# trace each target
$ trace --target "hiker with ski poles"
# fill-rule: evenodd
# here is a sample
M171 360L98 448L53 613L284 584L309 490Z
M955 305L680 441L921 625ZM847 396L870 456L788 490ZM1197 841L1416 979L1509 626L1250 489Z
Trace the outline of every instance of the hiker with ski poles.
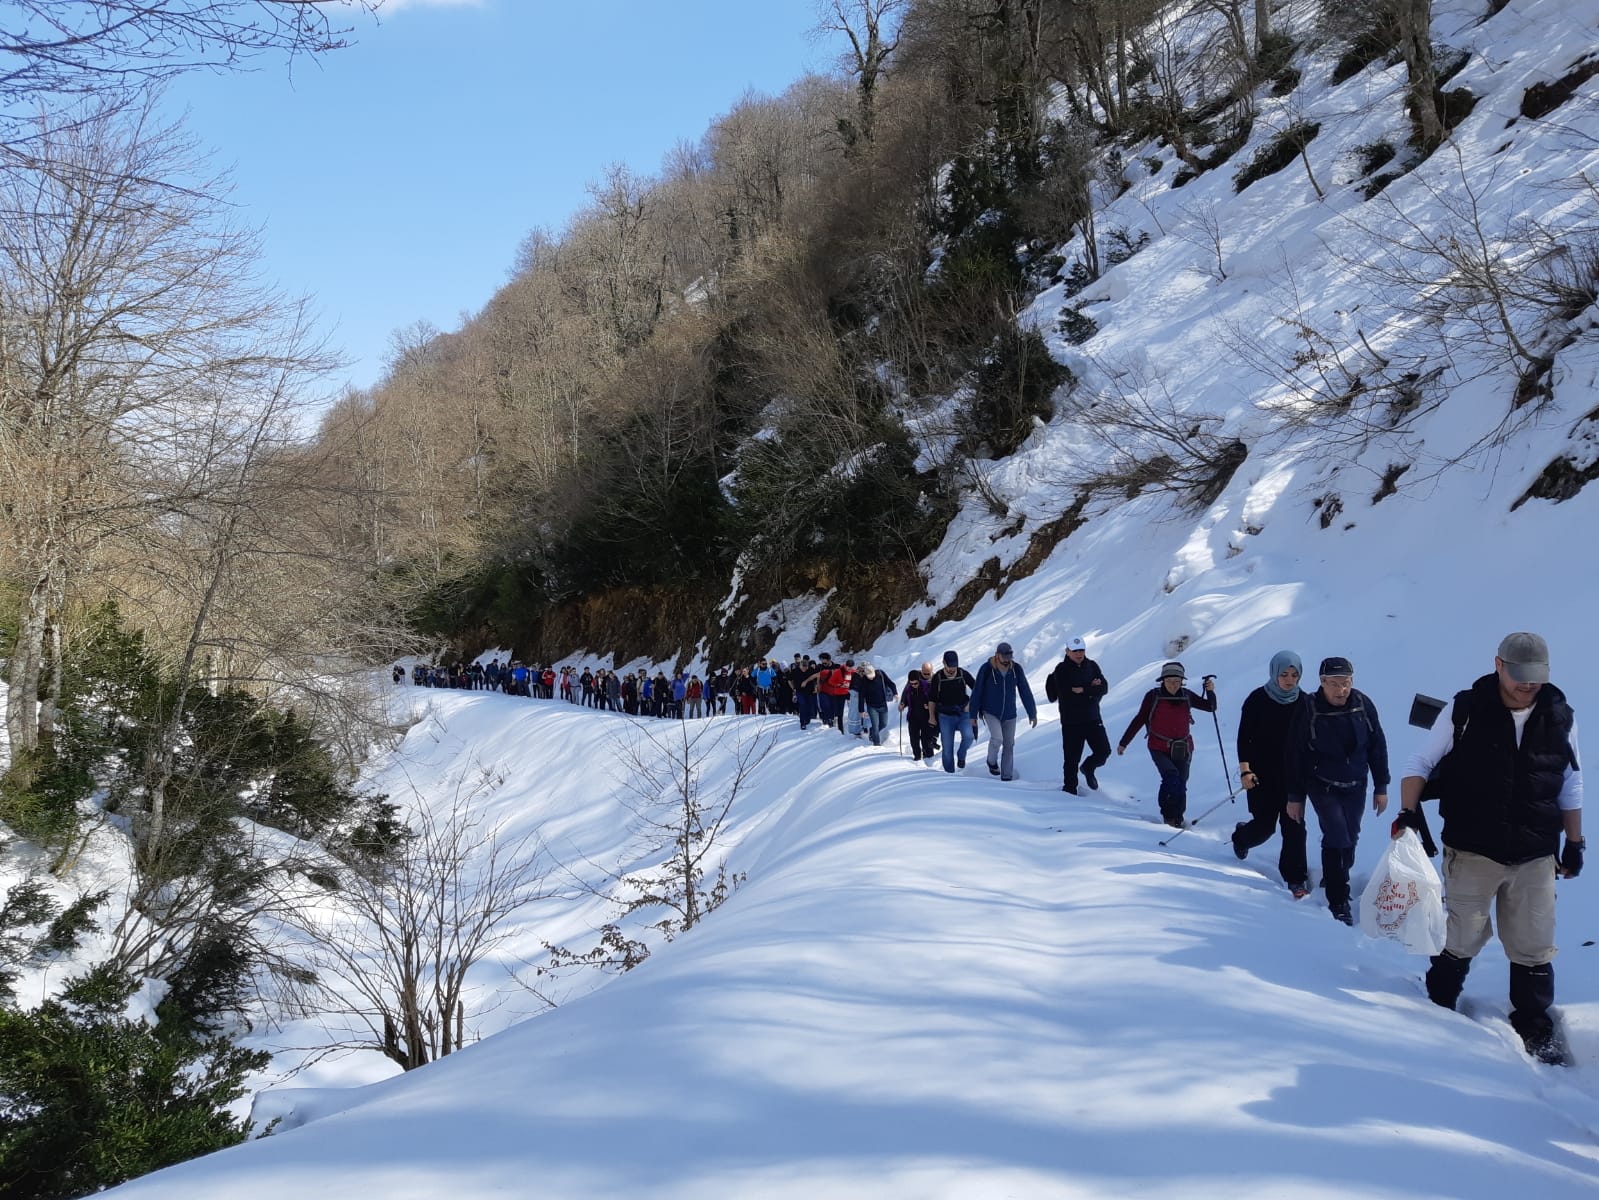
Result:
M1187 799L1187 787L1194 744L1191 732L1193 708L1215 714L1217 702L1213 675L1204 677L1202 696L1185 687L1186 674L1182 662L1170 661L1162 665L1157 685L1145 694L1117 747L1117 755L1124 755L1128 746L1141 729L1147 729L1147 747L1161 780L1158 798L1161 815L1166 824L1179 829L1184 827Z

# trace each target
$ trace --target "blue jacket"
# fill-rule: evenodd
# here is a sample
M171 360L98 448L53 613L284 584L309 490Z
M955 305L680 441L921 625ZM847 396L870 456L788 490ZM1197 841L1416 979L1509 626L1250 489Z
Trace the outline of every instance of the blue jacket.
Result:
M1037 711L1033 696L1020 664L1013 662L1009 670L1000 669L994 659L989 659L977 672L969 709L974 717L984 714L990 714L1003 721L1014 720L1018 717L1017 701L1018 693L1030 721L1036 721Z

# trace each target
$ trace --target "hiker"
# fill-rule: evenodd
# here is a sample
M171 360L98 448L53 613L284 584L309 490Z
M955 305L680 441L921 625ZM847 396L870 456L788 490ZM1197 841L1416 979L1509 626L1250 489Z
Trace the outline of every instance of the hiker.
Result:
M773 687L776 663L769 660L757 660L752 675L755 687L756 711L761 715L769 715L773 698Z
M1000 641L993 656L980 667L973 686L970 705L974 720L980 716L987 725L990 734L986 759L990 774L997 775L1006 783L1014 779L1014 746L1016 725L1019 718L1017 698L1027 713L1031 728L1037 727L1037 711L1035 701L1021 665L1015 662L1011 645Z
M1111 746L1100 714L1100 702L1108 690L1108 685L1097 663L1087 657L1084 638L1074 637L1066 643L1063 660L1048 676L1045 683L1046 698L1059 706L1063 756L1063 791L1077 796L1079 770L1090 791L1098 788L1097 771L1111 758ZM1091 752L1087 759L1081 759L1085 743Z
M793 686L800 730L806 730L817 715L817 683L816 668L808 654L797 660L789 673Z
M1320 686L1295 712L1289 736L1287 765L1288 787L1287 817L1303 822L1306 797L1316 809L1321 830L1322 885L1333 918L1352 926L1349 874L1354 861L1364 804L1367 775L1372 778L1374 812L1381 814L1385 808L1390 777L1386 741L1376 709L1369 697L1353 688L1353 664L1344 656L1323 658L1319 668Z
M866 724L872 745L880 747L887 722L887 703L896 696L896 687L886 673L878 672L872 663L864 661L852 681L852 689L858 697L866 718Z
M758 687L749 667L744 667L739 669L734 688L737 698L737 709L740 714L751 715L757 711Z
M1194 746L1190 730L1193 722L1192 709L1215 713L1217 702L1213 680L1207 676L1203 683L1203 696L1184 687L1186 675L1182 662L1168 661L1161 668L1157 686L1146 693L1117 747L1117 754L1122 756L1140 729L1147 728L1147 745L1152 760L1161 777L1158 802L1163 821L1174 828L1184 828L1187 798L1186 791Z
M1454 697L1450 722L1438 720L1425 744L1406 763L1394 833L1421 826L1419 803L1425 789L1440 797L1447 930L1444 948L1426 972L1426 991L1435 1004L1454 1009L1473 959L1496 926L1509 964L1510 1021L1531 1055L1549 1064L1567 1060L1549 1010L1554 998L1556 876L1575 879L1582 869L1585 846L1581 817L1582 787L1575 716L1561 689L1550 682L1548 645L1540 635L1518 631L1501 640L1492 670Z
M902 714L902 722L909 732L913 762L922 762L931 767L937 747L937 720L932 683L934 668L932 662L923 662L919 668L912 669L900 694L899 707Z
M1270 660L1268 681L1248 694L1244 702L1238 723L1237 748L1240 783L1246 792L1250 821L1237 823L1230 839L1235 857L1245 860L1249 850L1265 843L1280 827L1282 839L1277 870L1295 899L1303 898L1309 891L1304 819L1290 818L1287 812L1287 745L1296 711L1310 701L1300 687L1302 664L1298 654L1283 649Z
M943 656L943 668L932 678L933 703L941 741L943 769L949 774L964 768L967 750L976 732L977 720L970 712L970 694L975 682L972 676L960 666L957 651L947 650ZM957 750L954 739L957 732L961 737Z

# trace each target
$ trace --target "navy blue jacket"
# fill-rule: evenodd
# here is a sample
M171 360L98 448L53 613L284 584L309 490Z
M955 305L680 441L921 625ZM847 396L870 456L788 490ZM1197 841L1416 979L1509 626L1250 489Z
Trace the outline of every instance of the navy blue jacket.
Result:
M1036 721L1037 713L1035 702L1024 673L1019 663L1013 662L1009 670L1000 669L995 659L991 659L982 665L976 675L971 697L970 710L974 718L986 713L1004 721L1018 719L1018 695L1030 720Z
M1376 792L1386 792L1390 781L1387 745L1376 708L1368 696L1354 689L1343 706L1332 706L1318 688L1303 706L1296 706L1288 744L1288 797L1291 802L1303 802L1307 795L1339 796L1365 789L1368 772Z

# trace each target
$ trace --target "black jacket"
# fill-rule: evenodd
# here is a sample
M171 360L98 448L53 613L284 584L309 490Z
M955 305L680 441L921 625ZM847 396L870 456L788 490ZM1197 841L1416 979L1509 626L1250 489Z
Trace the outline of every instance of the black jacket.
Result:
M1101 722L1100 701L1109 689L1098 664L1086 656L1079 665L1068 658L1059 663L1045 681L1046 698L1059 704L1061 724L1095 724ZM1085 689L1080 694L1072 691L1076 686Z
M967 714L971 690L974 686L974 678L963 668L957 668L953 678L946 677L943 669L936 670L930 682L932 688L936 714Z
M1270 795L1285 793L1287 788L1287 751L1291 729L1298 710L1309 702L1309 693L1301 692L1296 701L1285 704L1275 700L1260 686L1246 698L1240 714L1237 737L1238 762L1247 763L1257 778L1257 786Z
M1443 819L1442 841L1448 847L1481 855L1510 866L1557 854L1564 821L1557 802L1567 766L1576 766L1570 740L1573 712L1560 689L1547 683L1540 689L1517 747L1513 717L1500 698L1497 676L1490 673L1456 696L1454 703L1467 705L1465 723L1451 750L1435 769Z
M897 693L893 683L883 672L877 671L870 679L863 673L857 673L852 679L851 690L859 695L863 703L869 707L884 708Z

